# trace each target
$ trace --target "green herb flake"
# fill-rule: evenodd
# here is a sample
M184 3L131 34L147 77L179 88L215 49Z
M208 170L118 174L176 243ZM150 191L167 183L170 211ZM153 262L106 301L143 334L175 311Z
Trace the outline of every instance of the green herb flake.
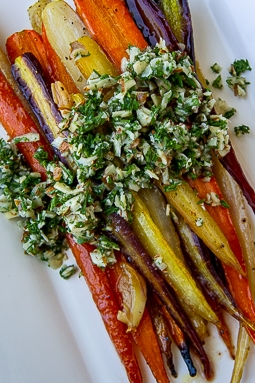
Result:
M214 88L221 89L223 88L222 76L219 74L216 78L212 83L212 85Z
M215 63L210 67L213 72L216 73L220 73L222 69L218 63Z
M231 65L229 69L229 73L233 76L239 76L246 71L251 71L252 69L250 65L248 60L246 59L241 59L237 60L234 60L234 61Z
M60 276L64 279L68 279L73 275L76 273L76 266L74 265L63 265L60 270L59 272Z
M236 113L236 109L234 108L230 108L230 109L226 111L223 115L225 118L229 119Z
M225 208L229 208L229 204L224 200L220 200L220 205Z
M230 76L232 77L227 77L226 82L228 84L229 88L233 90L235 96L244 97L247 95L247 86L251 83L247 81L245 77L239 76Z
M250 128L248 126L244 125L242 125L234 127L234 131L236 136L239 137L242 135L247 134L251 133L250 132Z

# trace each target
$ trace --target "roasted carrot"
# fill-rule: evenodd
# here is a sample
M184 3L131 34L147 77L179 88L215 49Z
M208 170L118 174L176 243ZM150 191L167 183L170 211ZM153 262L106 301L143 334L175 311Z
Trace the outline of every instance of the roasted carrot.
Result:
M245 175L237 158L234 150L232 146L228 154L221 158L220 161L225 168L226 168L228 172L235 180L240 187L243 193L243 194L254 213L255 213L255 192L253 188L251 186Z
M49 2L43 10L42 12L43 38L44 42L47 35L47 44L45 43L47 54L49 49L51 55L47 58L52 62L56 60L61 62L60 68L62 73L62 67L64 66L76 87L82 94L86 85L86 80L82 75L75 63L74 57L70 57L71 49L71 45L80 38L87 35L87 31L84 24L72 7L62 0ZM61 33L57 34L58 29ZM61 77L57 79L61 81Z
M119 70L121 67L121 62L123 57L127 57L127 53L126 51L130 45L136 46L143 49L148 45L132 18L123 0L73 0L78 14L86 26L91 35L104 50L108 56Z
M80 245L76 243L72 236L68 233L67 238L70 247L73 253L77 263L87 283L95 303L102 317L104 324L128 375L130 383L142 383L142 378L140 370L133 348L130 336L126 331L126 326L121 322L117 320L117 315L119 307L106 272L97 266L93 264L89 253L95 248L88 244Z
M52 76L54 76L52 72L51 67L47 58L46 51L43 43L42 38L36 31L26 29L19 32L16 32L9 36L6 41L6 48L9 59L12 65L16 58L24 53L31 52L37 58L40 63L42 67L44 72L49 80L53 80Z
M172 350L172 344L173 344L167 324L165 319L159 310L155 307L153 303L150 306L150 300L148 301L149 305L149 309L156 333L161 351L164 356L167 365L170 371L172 376L176 377L178 376L177 372L175 368L173 355ZM151 308L155 310L153 312Z
M225 273L229 286L229 288L237 304L241 309L242 311L250 320L255 321L255 307L252 298L248 280L245 276L241 275L229 266L223 264ZM218 224L228 240L231 247L244 271L245 273L245 267L241 247L233 224L228 209L220 205L216 206L213 206L209 204L205 204L206 209ZM191 187L197 190L199 198L206 200L208 195L212 192L216 194L221 201L223 201L222 194L215 178L213 176L210 181L206 182L199 178L195 180L189 180ZM254 343L255 341L255 332L247 328L248 331Z
M131 383L142 383L142 378L139 366L133 349L132 342L129 336L126 332L125 325L116 319L117 317L118 307L108 279L105 272L96 266L92 264L88 249L84 246L78 245L69 235L68 239L70 246L84 275L91 290L94 299L103 319L108 332L125 367ZM21 102L14 92L1 72L0 73L0 121L10 138L12 138L29 133L39 133L39 141L19 143L19 148L24 155L28 163L33 170L41 173L43 179L46 179L46 171L33 156L39 147L43 147L45 151L51 154L51 148L37 128L30 116L24 108Z
M148 283L148 285L158 297L172 316L181 327L193 345L197 352L204 367L204 372L207 379L212 379L212 372L209 360L205 351L203 345L187 315L183 310L174 291L169 284L167 284L159 270L155 266L141 243L138 239L125 219L116 213L113 213L109 216L111 224L113 237L117 240L126 259L133 264L136 269L142 274Z
M61 81L67 89L69 93L78 93L78 90L68 72L58 56L54 50L51 46L47 38L44 27L42 31L42 36L33 30L24 30L20 32L17 32L8 37L6 41L6 48L9 59L12 65L16 58L24 53L30 52L36 57L42 67L45 76L49 83L57 81Z
M170 315L169 316L167 312L166 313L168 317L168 322L171 329L170 331L175 342L181 354L184 361L187 366L190 376L192 377L196 376L196 369L193 363L193 361L190 354L190 350L189 345L183 332Z
M240 245L229 211L226 207L221 205L224 204L224 200L222 194L215 178L213 176L209 182L204 182L202 179L198 178L192 181L190 179L189 183L192 187L194 189L197 191L200 198L205 200L205 206L207 210L214 219L216 221L227 238L234 253L242 267L245 272L245 267L242 255L242 251ZM212 193L216 193L216 194L221 202L217 207L212 203L206 203L206 199Z
M30 115L26 110L1 71L0 72L0 121L10 138L10 139L30 133L39 133L40 139L35 142L21 142L16 145L29 163L33 171L40 172L44 181L46 178L46 172L45 170L34 157L35 152L37 151L39 147L43 147L50 155L53 153L51 148L33 120Z
M159 310L167 321L167 324L173 340L178 348L185 363L188 369L190 376L195 376L197 372L190 354L190 348L185 335L181 328L179 327L173 318L165 308L159 301L156 296L154 296L155 300L155 304L157 305Z
M148 309L146 308L142 319L136 331L132 333L133 338L139 349L143 355L155 378L158 383L168 383L169 381L166 373L162 356L158 341L153 327L153 323L149 313Z
M14 80L12 72L9 58L8 58L6 53L0 48L0 70L17 95L28 112L36 123L37 125L37 120L34 115L29 105L20 88L15 80Z
M49 62L52 72L52 76L53 81L60 81L65 87L69 93L70 94L79 92L67 70L63 64L53 48L52 47L47 38L44 27L42 29L42 36L43 42L46 52L47 58Z
M16 32L7 38L6 43L6 48L9 59L12 64L13 64L16 58L24 53L31 52L37 58L41 65L46 77L49 82L60 81L62 82L70 94L79 92L72 79L70 75L53 48L49 42L43 25L42 32L42 36L33 30L25 30L18 32Z
M147 308L145 308L142 318L137 328L131 331L131 335L145 359L149 367L157 382L158 383L170 383L165 370L163 358L161 352L151 317ZM121 295L118 288L118 280L121 274L120 260L122 262L126 262L124 257L120 255L117 259L117 262L113 266L106 269L120 305L121 307Z

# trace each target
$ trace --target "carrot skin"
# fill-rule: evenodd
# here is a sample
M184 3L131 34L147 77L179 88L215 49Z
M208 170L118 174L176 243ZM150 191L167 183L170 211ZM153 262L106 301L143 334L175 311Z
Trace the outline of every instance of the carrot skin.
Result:
M161 9L154 1L146 0L126 0L126 3L129 10L138 27L142 32L146 40L151 46L155 46L161 38L165 41L167 47L172 51L179 49L177 39L169 25L164 14Z
M165 308L159 301L156 296L154 296L154 300L155 300L154 304L157 305L161 313L165 319L166 320L169 331L175 343L178 348L185 363L188 369L189 373L189 375L193 377L196 376L197 371L190 354L190 349L185 335L181 328L178 326L176 322ZM209 380L213 377L212 372L211 370L210 373L207 377L208 381ZM153 305L153 300L152 303Z
M16 32L7 38L6 43L6 48L9 59L12 64L13 64L16 58L21 55L25 53L30 52L37 58L41 65L46 78L49 83L57 81L61 81L64 85L70 94L79 92L67 70L54 50L51 46L47 38L44 27L42 27L42 36L33 30L24 30L20 32Z
M51 158L53 152L50 146L34 122L32 118L26 110L8 82L0 70L0 122L3 126L10 139L29 133L39 133L40 137L39 141L18 143L17 146L29 164L33 171L40 172L43 180L47 179L45 170L34 157L35 152L41 147L48 152Z
M102 317L104 324L120 358L126 370L130 383L142 383L142 376L140 370L133 348L131 339L129 335L126 331L126 326L121 322L117 320L117 315L119 308L118 304L106 272L93 264L89 253L95 248L88 244L80 245L76 243L72 236L68 233L67 238L70 247L73 253L77 263L87 283L95 303Z
M121 59L128 56L126 51L130 45L136 46L142 49L146 48L148 44L145 40L142 34L137 27L130 13L126 6L124 1L120 0L73 0L78 14L86 26L91 35L98 43L118 69L121 69Z
M144 314L140 323L136 331L132 333L133 338L139 349L143 355L155 378L158 383L169 383L170 381L166 373L163 359L157 338L154 329L152 320L149 313L148 309L146 307Z
M255 307L252 298L248 280L245 276L242 276L232 268L223 264L224 270L231 294L232 294L238 305L246 317L255 322ZM245 271L245 265L240 244L233 224L228 209L221 206L213 206L205 204L206 208L218 224L228 240L231 247L244 271ZM200 199L205 199L208 193L212 191L218 195L220 199L223 199L222 194L215 178L213 176L209 182L205 182L199 178L195 180L189 180L190 186L197 191ZM255 343L255 332L247 328L247 331L251 337L253 342Z
M53 74L49 62L47 58L46 52L42 38L36 31L32 30L23 30L19 32L16 32L8 37L6 41L6 50L11 64L13 64L16 58L21 55L25 53L30 52L37 58L41 65L46 76L48 81L52 82L53 78Z
M249 183L240 165L239 161L238 161L234 150L231 146L230 152L219 160L222 164L230 174L235 180L240 187L248 203L252 209L255 214L255 192L254 190Z
M46 52L46 56L50 66L52 75L52 82L59 81L64 85L69 94L75 93L79 93L79 91L73 81L70 75L53 48L48 40L44 26L42 26L42 39L44 47Z

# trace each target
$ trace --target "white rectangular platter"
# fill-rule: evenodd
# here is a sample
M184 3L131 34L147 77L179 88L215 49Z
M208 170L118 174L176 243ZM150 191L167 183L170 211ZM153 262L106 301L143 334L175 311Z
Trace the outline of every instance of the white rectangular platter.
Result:
M63 280L56 271L50 269L44 264L23 254L20 243L21 234L14 222L7 221L4 216L0 217L0 383L127 383L127 378L102 323L83 278L79 278L78 274L67 281ZM233 143L240 161L251 183L255 188L255 45L254 41L255 29L253 0L189 0L193 21L197 58L207 79L212 80L213 76L210 66L216 62L223 67L222 76L226 79L228 66L236 59L247 58L254 70L246 74L250 83L246 100L236 99L226 85L223 91L216 92L215 96L227 100L228 104L236 108L238 112L231 122L231 129L237 125L244 124L250 126L252 133L237 139L232 133ZM30 27L27 14L27 10L32 0L0 0L0 45L4 48L5 40L11 33ZM211 336L206 346L215 370L215 383L229 383L234 362L229 357L225 347L214 329L210 328ZM204 381L200 374L194 378L190 378L179 356L174 360L179 374L178 379L170 378L173 383L200 383ZM253 383L255 374L255 351L252 345L242 383ZM145 383L156 382L144 364ZM229 319L233 334L233 341L236 341L237 322ZM255 221L251 213L252 226L255 227ZM73 263L71 254L68 262Z

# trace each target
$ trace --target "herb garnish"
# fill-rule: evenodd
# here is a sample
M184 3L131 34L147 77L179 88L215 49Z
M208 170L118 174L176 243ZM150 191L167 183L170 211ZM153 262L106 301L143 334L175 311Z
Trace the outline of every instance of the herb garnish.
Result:
M213 115L214 100L209 90L203 90L196 77L193 64L188 56L182 52L169 52L163 40L153 48L148 47L144 52L135 47L129 47L129 58L122 61L123 73L115 78L94 72L88 80L84 96L59 126L61 133L53 143L60 151L64 147L62 155L72 159L73 172L58 161L49 161L43 151L39 150L36 155L42 164L47 169L48 177L43 196L48 200L47 204L42 207L42 212L47 211L49 215L38 216L43 226L46 218L58 220L57 227L71 233L78 243L89 242L97 247L91 255L94 262L101 268L115 261L114 252L119 246L106 235L110 229L106 217L114 211L130 222L132 219L133 193L142 188L150 188L154 180L161 180L166 190L175 188L182 180L183 175L194 178L199 176L210 177L212 164L211 149L222 156L229 151L228 120L221 115ZM43 233L40 229L38 235Z
M246 59L241 59L237 60L234 60L234 61L231 65L229 69L229 73L233 76L239 76L246 71L251 71L252 69L250 66L249 61Z
M250 132L250 128L248 126L244 125L242 125L234 127L234 129L236 136L240 136L245 134L249 134Z

